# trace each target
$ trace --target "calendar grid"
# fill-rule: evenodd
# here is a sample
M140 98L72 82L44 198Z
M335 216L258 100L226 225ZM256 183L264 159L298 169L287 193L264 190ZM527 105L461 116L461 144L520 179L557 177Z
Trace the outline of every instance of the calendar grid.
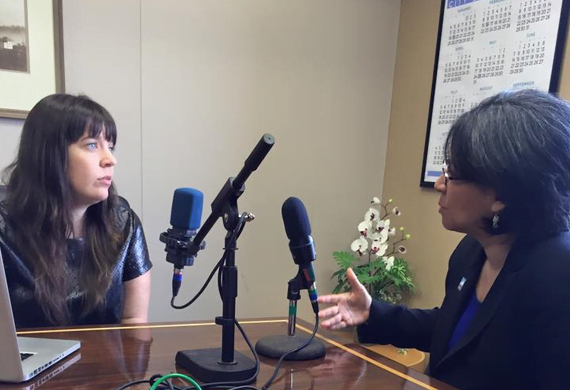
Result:
M443 161L443 144L451 126L460 115L477 105L480 101L505 89L534 88L549 91L558 79L561 57L561 48L564 42L570 7L570 0L443 0L441 9L442 13L434 74L421 182L421 186L431 186L440 174Z

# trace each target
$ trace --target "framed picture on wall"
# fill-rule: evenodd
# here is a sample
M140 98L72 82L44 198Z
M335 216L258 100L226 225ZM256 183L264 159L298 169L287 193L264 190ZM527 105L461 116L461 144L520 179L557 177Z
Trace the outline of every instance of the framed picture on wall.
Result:
M63 64L62 21L61 0L0 0L0 117L17 118L25 118L30 109L42 98L53 93L64 91Z
M432 187L441 174L444 161L444 143L449 130L456 118L486 98L504 90L531 88L557 93L570 11L570 0L442 0L438 36L420 186Z

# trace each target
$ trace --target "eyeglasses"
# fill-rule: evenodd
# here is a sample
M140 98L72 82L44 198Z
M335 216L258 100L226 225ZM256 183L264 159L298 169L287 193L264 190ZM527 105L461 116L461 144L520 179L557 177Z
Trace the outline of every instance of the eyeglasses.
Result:
M444 185L447 187L449 181L456 180L465 180L459 177L450 175L448 170L448 166L446 165L445 164L442 168L442 170L444 178Z

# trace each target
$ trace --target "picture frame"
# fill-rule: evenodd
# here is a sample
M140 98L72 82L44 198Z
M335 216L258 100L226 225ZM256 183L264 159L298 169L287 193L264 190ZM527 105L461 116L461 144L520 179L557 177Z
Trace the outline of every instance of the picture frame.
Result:
M50 94L65 92L64 73L62 21L62 0L11 0L0 3L0 86L0 117L25 119L29 111L39 100Z
M505 90L513 90L525 88L534 88L554 93L558 91L561 66L566 41L570 8L570 0L442 0L441 4L437 43L420 185L422 187L433 188L435 181L442 175L445 139L452 124L463 112L467 111L486 98Z

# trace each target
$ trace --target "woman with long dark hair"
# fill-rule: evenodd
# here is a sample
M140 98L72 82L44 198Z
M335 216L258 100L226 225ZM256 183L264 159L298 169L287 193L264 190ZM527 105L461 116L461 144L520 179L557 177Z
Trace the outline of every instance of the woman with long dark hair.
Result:
M74 96L66 94L54 94L43 99L32 108L24 124L16 160L5 170L6 196L0 203L0 247L3 256L12 306L17 327L28 327L64 325L147 322L150 291L150 272L151 264L141 223L126 201L117 195L113 181L114 168L116 161L113 153L117 138L116 124L107 110L86 96Z

